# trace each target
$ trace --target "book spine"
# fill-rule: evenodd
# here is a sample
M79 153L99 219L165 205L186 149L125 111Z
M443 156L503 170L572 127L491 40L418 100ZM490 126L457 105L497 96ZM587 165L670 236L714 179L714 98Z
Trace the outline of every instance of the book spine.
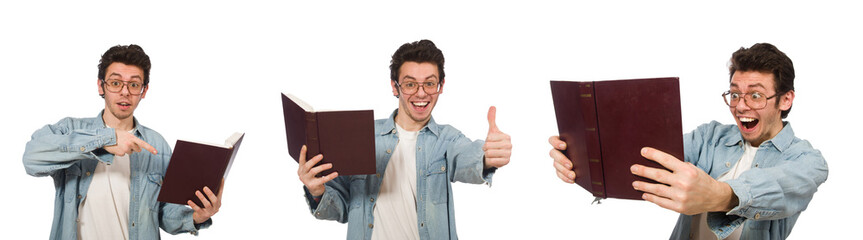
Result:
M595 89L595 84L591 82L580 83L579 90L579 96L581 108L583 112L585 131L585 137L588 156L588 163L590 171L590 180L592 188L592 192L595 197L606 198L605 184L603 170L603 159L602 159L597 116Z
M319 141L318 131L317 114L316 112L305 112L306 132L306 140L307 152L306 157L307 159L313 157L321 152Z

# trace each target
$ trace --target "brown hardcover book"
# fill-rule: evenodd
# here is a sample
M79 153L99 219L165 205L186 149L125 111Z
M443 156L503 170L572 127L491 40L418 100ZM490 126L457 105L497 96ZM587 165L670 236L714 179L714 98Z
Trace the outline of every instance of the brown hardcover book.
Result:
M317 164L333 163L333 168L320 173L326 175L334 171L338 172L339 176L350 175L376 174L376 170L373 110L335 111L316 111L308 104L291 94L282 94L283 112L285 120L285 128L289 153L298 163L300 151L303 145L307 145L307 160L319 154L323 154L323 160Z
M560 137L567 145L567 149L564 153L572 162L576 177L575 182L598 198L613 198L641 200L643 192L634 190L631 183L637 180L655 182L632 174L630 168L634 163L656 168L664 168L657 163L641 156L640 151L642 147L653 147L683 160L683 144L681 118L679 84L678 78L662 78L575 82L573 81L550 81L551 89Z
M210 188L217 195L221 189L221 180L227 177L244 135L243 133L235 133L222 144L205 143L177 140L171 159L163 180L161 189L157 201L186 205L188 200L192 200L199 206L204 207L194 192L203 190L205 186Z

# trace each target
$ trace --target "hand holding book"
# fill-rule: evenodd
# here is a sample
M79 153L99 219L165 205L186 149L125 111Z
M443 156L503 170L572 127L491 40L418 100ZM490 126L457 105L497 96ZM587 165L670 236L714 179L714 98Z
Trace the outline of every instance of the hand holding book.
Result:
M690 215L707 212L725 212L729 211L738 204L738 199L728 184L715 179L699 168L690 163L681 161L674 156L653 148L647 147L641 149L641 155L660 164L669 170L648 167L635 163L630 169L633 174L654 180L660 183L650 183L642 181L636 181L632 183L633 188L644 192L642 198L664 208L683 214Z
M309 191L312 196L320 196L324 194L325 190L325 183L330 181L338 176L338 172L333 171L332 173L322 177L316 177L322 172L332 168L333 164L331 163L322 164L318 166L314 166L323 159L323 155L319 154L306 161L307 148L304 144L300 150L298 174L300 179Z
M221 205L221 201L222 193L224 189L224 178L223 178L220 185L220 190L218 194L214 194L210 188L205 186L203 190L205 192L203 193L200 191L196 191L195 195L197 196L202 203L203 206L199 206L192 201L188 199L187 204L194 210L193 215L193 220L195 224L200 224L206 221L213 216L218 212ZM206 197L205 197L204 193L206 193Z
M553 136L549 138L549 142L553 147L550 152L550 155L553 159L553 165L556 170L557 176L563 181L567 183L574 184L575 182L576 174L573 168L571 160L566 157L563 153L566 149L566 143L558 138L560 136Z

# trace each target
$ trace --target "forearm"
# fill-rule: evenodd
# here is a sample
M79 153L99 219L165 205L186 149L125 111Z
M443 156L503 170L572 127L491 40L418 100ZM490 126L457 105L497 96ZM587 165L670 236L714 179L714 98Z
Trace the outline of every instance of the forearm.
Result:
M482 148L484 141L479 140L471 142L469 139L464 138L464 140L454 142L450 148L446 152L447 167L452 174L449 175L451 183L456 181L475 184L490 183L493 175L495 171L490 169L486 170L484 162L484 155Z
M31 139L26 145L22 160L28 174L35 176L46 176L51 174L56 170L66 168L73 164L77 161L83 159L96 159L109 162L113 160L102 148L107 145L116 144L116 137L113 129L106 128L102 129L89 129L69 130L63 126L53 125L48 125L34 132Z
M212 218L200 224L195 224L193 218L194 210L184 205L168 203L159 203L160 207L159 224L162 229L167 232L174 235L183 233L192 232L196 234L198 230L208 228L212 223Z
M813 168L803 167L793 164L787 164L782 166L771 168L753 168L743 174L740 178L727 181L739 199L739 205L730 210L728 213L751 219L768 220L785 218L803 211L808 205L817 190L818 186L826 180L827 172L826 166Z
M350 201L351 194L348 189L349 189L351 180L349 177L338 177L335 179L326 183L326 187L324 192L316 202L315 198L316 196L312 196L310 192L304 187L305 196L311 213L315 218L323 220L334 220L343 223L347 223L348 209L348 204Z

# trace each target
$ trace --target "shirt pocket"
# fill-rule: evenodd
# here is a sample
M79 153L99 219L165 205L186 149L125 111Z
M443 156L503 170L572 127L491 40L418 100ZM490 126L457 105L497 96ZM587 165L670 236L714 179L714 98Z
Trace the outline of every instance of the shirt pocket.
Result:
M143 194L149 199L152 199L151 203L149 206L150 210L154 212L159 212L159 206L160 202L157 201L158 196L162 185L163 175L158 173L151 173L147 175L147 180L145 181L146 187L145 185ZM146 196L149 192L153 195Z
M426 192L429 194L428 198L435 204L443 204L448 202L448 191L449 187L448 174L447 175L448 168L446 159L442 158L432 162L429 166L426 172L427 172L426 180L427 186Z
M366 196L365 192L367 175L356 175L351 177L350 181L350 185L348 190L351 197L349 198L350 203L349 208L352 209L360 208L362 206L365 195Z

